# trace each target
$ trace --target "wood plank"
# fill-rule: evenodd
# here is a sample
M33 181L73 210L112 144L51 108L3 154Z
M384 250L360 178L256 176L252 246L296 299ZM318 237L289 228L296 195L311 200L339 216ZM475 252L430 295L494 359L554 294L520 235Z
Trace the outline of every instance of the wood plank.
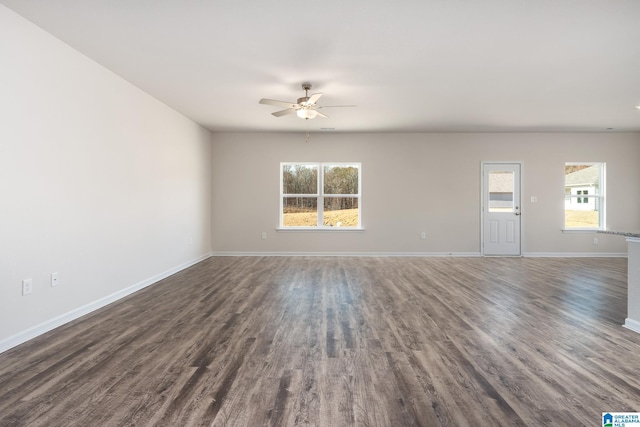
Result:
M290 426L381 426L598 425L602 411L640 411L640 335L621 327L626 315L626 259L611 258L439 258L329 257L215 257L204 261L135 294L0 355L0 426L139 425Z

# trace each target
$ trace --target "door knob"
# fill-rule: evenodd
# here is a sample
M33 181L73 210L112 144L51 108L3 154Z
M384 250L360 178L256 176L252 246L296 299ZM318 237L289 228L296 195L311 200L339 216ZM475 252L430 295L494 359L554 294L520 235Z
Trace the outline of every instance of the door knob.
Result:
M520 216L518 215L522 215L519 213L515 213L515 215Z

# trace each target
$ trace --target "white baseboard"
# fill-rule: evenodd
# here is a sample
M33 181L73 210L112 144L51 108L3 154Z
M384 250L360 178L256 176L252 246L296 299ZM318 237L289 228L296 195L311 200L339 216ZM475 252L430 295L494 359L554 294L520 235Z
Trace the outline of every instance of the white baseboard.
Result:
M622 326L624 327L638 333L640 333L640 321L635 320L628 318L625 319L625 324Z
M112 294L51 319L5 339L0 342L0 353L10 349L38 336L92 312L140 290L193 265L210 257L212 254L205 254L197 258L177 266Z
M526 257L554 257L577 258L586 258L590 257L607 258L626 258L628 253L596 253L588 252L572 253L540 252L525 252L523 256Z
M272 256L305 257L310 257L314 256L321 257L479 257L482 255L478 252L212 252L211 256L218 257L222 257L245 256L249 257Z
M227 256L234 257L247 256L247 257L270 256L289 256L293 257L300 256L345 257L482 257L483 255L479 252L243 252L221 251L219 252L212 252L211 256L218 257ZM544 252L527 252L522 255L524 257L552 257L579 258L583 257L618 258L626 258L628 253L566 253Z

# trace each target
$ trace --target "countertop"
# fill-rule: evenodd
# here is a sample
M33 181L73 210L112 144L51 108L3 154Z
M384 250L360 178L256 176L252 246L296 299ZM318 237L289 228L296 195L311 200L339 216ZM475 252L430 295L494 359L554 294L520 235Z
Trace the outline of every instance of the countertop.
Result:
M636 232L624 232L620 231L604 230L598 230L597 233L606 234L618 235L628 237L636 238L640 238L640 232L634 231Z

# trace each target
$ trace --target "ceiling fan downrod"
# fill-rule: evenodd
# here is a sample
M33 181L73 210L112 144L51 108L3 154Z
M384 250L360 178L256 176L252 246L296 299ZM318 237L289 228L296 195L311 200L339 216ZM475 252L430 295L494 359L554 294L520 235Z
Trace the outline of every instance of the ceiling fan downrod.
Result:
M305 82L303 83L302 84L302 88L305 92L305 96L300 98L298 98L297 103L301 105L307 103L309 99L308 92L311 88L312 86L309 82Z

